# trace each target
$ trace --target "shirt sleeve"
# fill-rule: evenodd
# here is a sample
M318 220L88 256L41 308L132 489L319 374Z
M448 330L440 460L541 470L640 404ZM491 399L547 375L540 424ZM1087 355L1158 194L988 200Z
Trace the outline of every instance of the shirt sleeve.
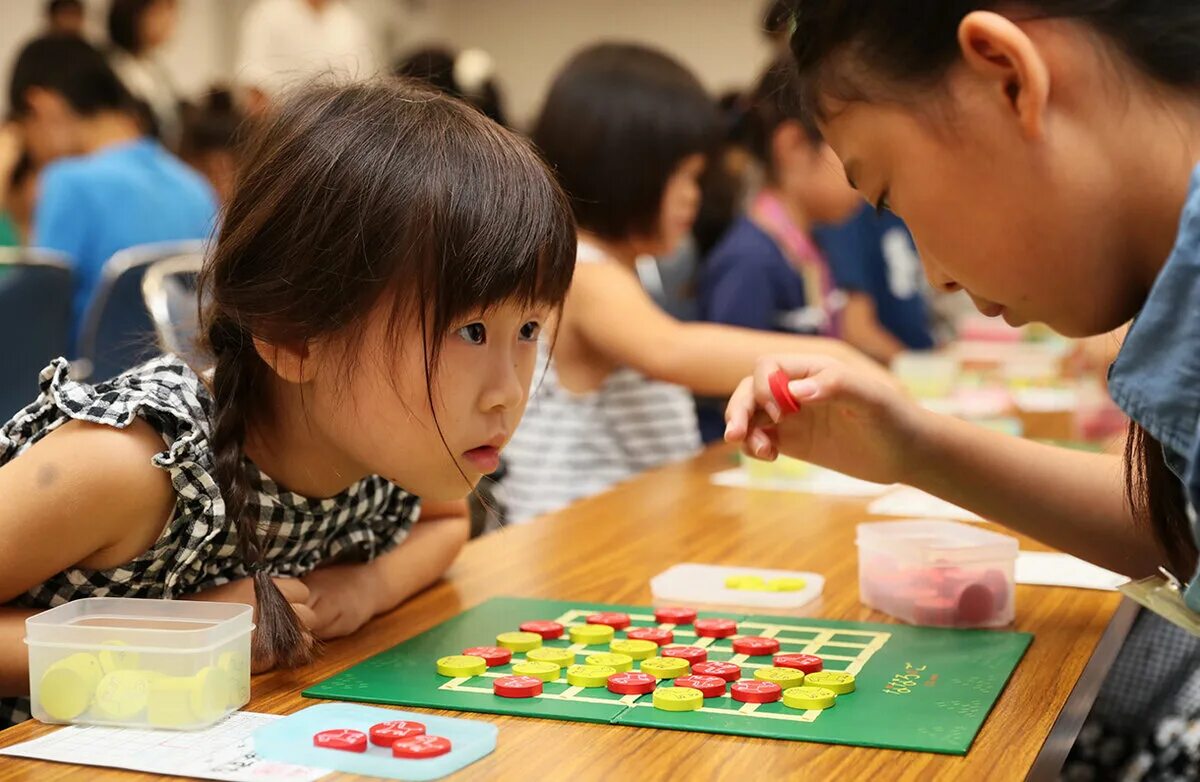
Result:
M871 245L869 205L842 224L820 227L814 231L814 239L827 259L836 287L848 291L870 291L871 285L868 270L871 254L879 249Z
M60 170L52 168L41 177L34 215L33 245L65 253L73 262L78 262L87 244L88 225L84 217L90 210L79 208L84 196L71 176Z

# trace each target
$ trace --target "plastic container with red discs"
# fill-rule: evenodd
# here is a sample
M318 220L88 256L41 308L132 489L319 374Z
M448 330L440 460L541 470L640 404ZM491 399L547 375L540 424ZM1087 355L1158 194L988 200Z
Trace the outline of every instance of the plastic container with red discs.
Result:
M908 520L861 524L857 528L860 598L864 604L912 624L959 627L995 627L1011 624L1015 613L1014 567L1018 551L1018 539L971 525L941 520Z

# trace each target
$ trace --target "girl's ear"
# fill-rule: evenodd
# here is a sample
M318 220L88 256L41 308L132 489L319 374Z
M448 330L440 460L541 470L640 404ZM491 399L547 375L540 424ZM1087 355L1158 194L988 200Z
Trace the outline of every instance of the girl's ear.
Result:
M310 382L316 377L319 363L316 359L317 343L313 341L294 343L272 343L256 337L253 340L256 351L265 364L267 364L276 375L286 382L294 384L302 384Z
M986 11L975 11L964 17L958 28L958 40L965 64L976 76L992 83L996 99L1003 101L1019 124L1023 135L1029 139L1040 138L1045 128L1045 117L1050 91L1050 77L1047 63L1034 43L1021 27L1003 15Z

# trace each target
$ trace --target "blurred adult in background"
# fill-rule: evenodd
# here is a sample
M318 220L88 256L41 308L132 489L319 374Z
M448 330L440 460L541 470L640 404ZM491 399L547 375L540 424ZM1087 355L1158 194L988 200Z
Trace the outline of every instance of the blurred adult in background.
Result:
M456 55L447 48L433 46L420 49L408 55L395 65L393 72L396 76L421 80L445 93L464 100L501 125L507 124L500 90L494 78L495 67L492 58L481 49L467 49Z
M83 37L85 18L85 9L81 0L49 0L45 6L45 12L47 24L46 34L67 35Z
M134 102L102 54L80 38L47 35L27 44L16 59L8 98L33 163L42 166L34 215L33 244L66 253L75 267L77 284L74 305L77 326L105 263L115 252L142 243L206 238L214 226L216 203L211 189L203 179L143 132Z
M226 203L231 195L236 178L239 143L243 118L236 108L231 91L225 88L215 88L209 92L198 106L185 107L181 157L208 180L221 204Z
M160 139L168 148L178 149L182 129L180 97L167 70L157 58L157 51L173 36L177 22L177 0L112 0L108 16L108 32L111 45L108 60L129 93L143 105L146 132Z
M237 71L238 84L245 90L245 105L249 113L256 114L268 106L272 98L286 87L325 72L361 80L377 74L378 66L366 25L353 10L341 0L257 0L243 16Z

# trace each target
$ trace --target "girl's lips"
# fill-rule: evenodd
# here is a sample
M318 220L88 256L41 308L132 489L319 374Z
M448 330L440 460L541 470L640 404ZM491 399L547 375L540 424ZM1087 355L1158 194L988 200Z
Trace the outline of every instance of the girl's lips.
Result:
M493 446L481 446L464 452L464 457L482 474L487 475L496 471L499 466L499 449Z

